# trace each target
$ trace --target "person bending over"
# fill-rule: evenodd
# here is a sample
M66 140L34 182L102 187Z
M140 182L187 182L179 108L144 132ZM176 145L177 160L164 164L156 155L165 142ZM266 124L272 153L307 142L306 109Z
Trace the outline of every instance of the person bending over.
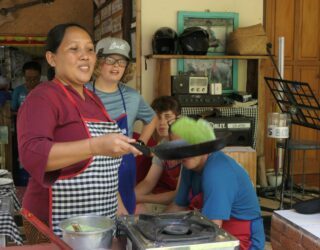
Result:
M199 209L203 215L239 239L240 243L240 249L264 249L265 237L263 223L259 203L256 193L249 176L245 170L233 159L226 155L220 151L183 159L179 187L174 202L168 207L167 212L175 212L190 209Z

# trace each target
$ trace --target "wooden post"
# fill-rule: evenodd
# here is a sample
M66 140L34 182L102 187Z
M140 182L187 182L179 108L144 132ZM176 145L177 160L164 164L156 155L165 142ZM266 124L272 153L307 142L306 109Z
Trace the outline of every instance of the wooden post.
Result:
M161 59L156 61L156 68L154 80L154 84L155 88L153 89L155 90L154 95L156 97L164 95L171 95L171 72L170 74L171 68L170 59Z
M141 0L136 0L136 43L135 41L136 49L136 89L140 91L140 93L142 93L141 78L141 53L142 55L141 46Z
M5 169L6 169L12 172L12 132L11 134L12 128L12 121L11 117L12 117L10 106L10 102L8 101L7 101L4 106L0 107L0 126L5 126L6 128L8 138L7 139L7 144L1 145L1 152L2 162L4 163Z

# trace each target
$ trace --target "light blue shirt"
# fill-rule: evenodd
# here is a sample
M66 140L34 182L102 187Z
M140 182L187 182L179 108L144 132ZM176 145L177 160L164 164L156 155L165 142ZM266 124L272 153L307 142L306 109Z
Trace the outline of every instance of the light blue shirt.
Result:
M18 111L19 107L21 106L25 99L28 93L28 91L24 83L23 85L17 86L13 91L12 98L11 107L13 111Z
M132 137L133 132L133 128L135 121L140 120L145 124L149 124L152 120L155 115L155 113L150 106L136 90L124 84L121 83L118 85L121 90L125 103L128 119L128 128L129 132L128 133L129 137ZM108 93L100 91L97 89L95 89L95 94L99 97L108 113L113 120L116 120L120 115L125 113L124 107L119 89L112 93ZM91 83L86 84L87 89L93 90L93 87Z

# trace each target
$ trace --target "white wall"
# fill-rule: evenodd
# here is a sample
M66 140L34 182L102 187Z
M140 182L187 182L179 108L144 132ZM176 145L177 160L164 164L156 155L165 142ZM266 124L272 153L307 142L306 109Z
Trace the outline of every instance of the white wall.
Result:
M151 43L154 32L159 28L165 26L170 27L177 31L177 11L204 11L208 10L212 12L235 12L239 13L239 27L247 26L263 22L263 0L141 0L141 27L142 35L141 39L142 45L142 76L141 83L142 87L141 89L143 97L150 103L153 99L153 82L154 68L155 64L154 60L148 60L147 63L148 68L145 71L144 64L144 55L151 54L152 50ZM240 81L245 83L245 74L242 73L241 69L241 65L239 65L239 84L241 85ZM172 73L176 72L175 70L176 66L174 61L172 64Z

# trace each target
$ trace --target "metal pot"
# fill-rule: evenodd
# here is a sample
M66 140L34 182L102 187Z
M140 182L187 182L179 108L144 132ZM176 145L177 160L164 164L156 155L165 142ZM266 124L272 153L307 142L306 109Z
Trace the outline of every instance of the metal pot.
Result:
M105 216L93 215L86 215L74 217L61 221L59 225L63 233L63 240L75 250L96 249L111 249L113 234L115 228L115 224L113 220ZM77 232L72 229L72 224L77 224L84 229L86 227L90 227L95 229L92 230L81 230Z

